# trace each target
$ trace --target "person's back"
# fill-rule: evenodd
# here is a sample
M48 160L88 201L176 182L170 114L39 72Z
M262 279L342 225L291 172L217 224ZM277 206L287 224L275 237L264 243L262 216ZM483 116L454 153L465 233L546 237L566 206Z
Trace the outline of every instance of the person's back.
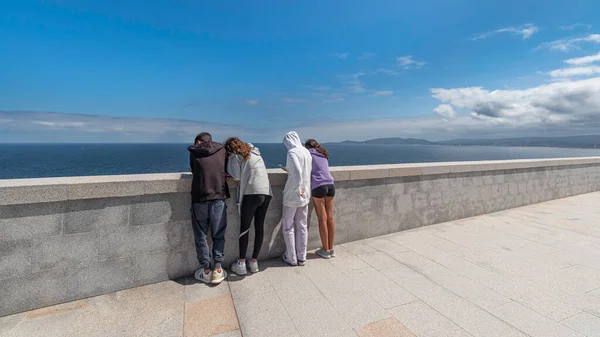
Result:
M306 205L310 202L312 158L308 150L302 146L299 136L295 132L291 132L286 135L283 141L288 151L286 166L288 173L288 178L284 190L284 195L283 204L288 207L301 207Z
M194 233L197 256L201 269L196 271L195 278L202 282L216 284L221 283L227 276L221 265L224 258L225 234L227 226L227 207L225 201L229 196L229 191L226 179L225 169L227 156L224 147L220 144L212 141L210 133L200 133L196 138L193 146L187 147L190 154L190 167L193 173L192 188L192 225ZM207 239L210 226L213 244L212 255L214 262L214 270L211 270L209 247Z
M330 172L329 167L329 163L328 159L325 155L314 148L312 148L309 150L312 157L311 187L311 190L322 186L334 184L334 180Z
M307 219L308 215L308 206L311 196L311 180L312 158L308 150L304 148L297 133L291 130L285 137L283 142L288 150L286 168L288 172L288 176L284 190L283 200L282 231L286 245L286 251L282 260L291 265L304 265L306 258L306 254L308 235Z
M213 200L221 200L229 197L229 189L225 177L225 166L227 154L223 146L219 143L207 141L189 147L190 157L190 165L193 173L192 188L192 203L203 202Z

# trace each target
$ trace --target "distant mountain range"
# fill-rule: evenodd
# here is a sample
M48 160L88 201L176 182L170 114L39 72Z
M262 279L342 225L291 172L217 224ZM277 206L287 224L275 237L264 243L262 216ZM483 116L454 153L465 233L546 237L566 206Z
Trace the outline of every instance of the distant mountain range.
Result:
M344 144L393 144L416 145L443 145L466 146L500 146L523 147L552 147L575 148L600 148L600 135L585 135L583 136L551 137L527 137L513 138L491 139L456 139L445 141L429 141L424 139L410 138L381 138L364 141L346 141L340 143Z

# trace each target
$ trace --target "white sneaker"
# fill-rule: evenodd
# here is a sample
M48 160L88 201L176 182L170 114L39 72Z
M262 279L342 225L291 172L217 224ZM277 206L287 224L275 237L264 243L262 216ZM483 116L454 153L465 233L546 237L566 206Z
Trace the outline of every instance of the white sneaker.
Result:
M249 267L251 272L253 273L257 273L261 270L259 270L258 262L256 261L252 261L252 259L249 263Z
M240 261L238 260L237 262L231 265L231 271L237 275L239 276L243 276L247 274L247 270L245 261Z
M204 283L212 283L212 279L213 277L212 272L206 273L205 274L204 269L200 269L195 272L194 277L197 280Z
M335 252L333 249L329 251L329 256L332 257L332 258L336 256Z
M296 262L292 262L288 261L285 255L283 255L282 258L284 262L291 266L296 266L299 264Z
M222 268L221 267L221 272L217 272L217 269L213 270L212 275L212 281L209 283L214 284L219 284L223 281L224 281L227 276L227 272Z

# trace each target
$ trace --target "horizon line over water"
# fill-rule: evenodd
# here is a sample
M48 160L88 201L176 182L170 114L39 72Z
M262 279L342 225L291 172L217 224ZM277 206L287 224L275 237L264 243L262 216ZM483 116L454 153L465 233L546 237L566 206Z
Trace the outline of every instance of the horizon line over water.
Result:
M0 143L0 179L10 179L96 175L142 174L147 173L189 172L189 155L187 148L191 143ZM464 161L550 158L600 156L600 150L594 149L539 147L464 146L445 145L361 144L325 143L330 154L330 166L341 166ZM279 164L285 165L287 151L283 143L254 143L260 150L267 168L277 168Z

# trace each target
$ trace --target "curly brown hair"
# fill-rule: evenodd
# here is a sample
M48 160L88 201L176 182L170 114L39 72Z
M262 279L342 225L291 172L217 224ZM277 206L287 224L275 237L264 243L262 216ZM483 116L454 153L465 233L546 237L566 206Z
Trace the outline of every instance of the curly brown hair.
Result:
M231 137L226 140L224 147L228 154L238 154L242 156L244 160L248 160L251 155L251 147L246 143L242 141L236 137Z
M321 153L322 154L328 159L329 159L329 154L327 150L320 144L315 140L314 139L310 139L306 141L305 146L308 149L314 149Z

